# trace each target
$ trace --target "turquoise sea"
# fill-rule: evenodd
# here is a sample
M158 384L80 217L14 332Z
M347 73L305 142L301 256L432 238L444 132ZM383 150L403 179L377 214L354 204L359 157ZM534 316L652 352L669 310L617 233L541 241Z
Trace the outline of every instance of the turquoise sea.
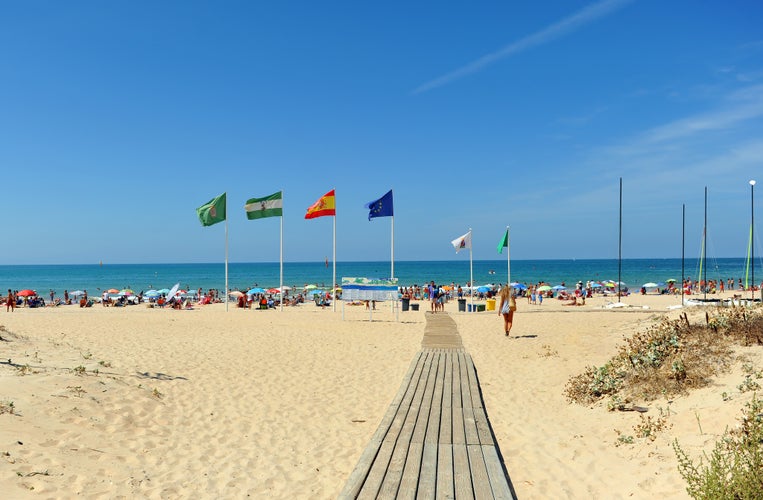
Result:
M87 290L90 294L111 288L130 288L136 291L169 288L179 282L182 288L225 289L224 263L189 264L20 265L0 266L0 291L32 289L45 296L53 289L58 297L66 290ZM525 283L544 281L553 284L565 283L573 286L578 281L618 280L618 261L614 259L591 260L511 260L511 280ZM395 262L395 276L401 286L426 283L432 280L439 284L465 284L470 280L469 259L449 261L407 261ZM681 259L623 259L621 266L622 281L632 289L646 282L663 282L668 279L681 280ZM279 286L279 263L229 263L229 285L231 289L246 290L254 286L266 288ZM323 262L302 263L284 263L284 284L298 288L308 284L331 287L332 266ZM390 261L384 262L337 262L337 279L349 277L387 278L390 274ZM474 285L501 283L507 280L507 260L481 260L473 262ZM744 279L745 258L724 258L709 261L706 270L708 279ZM699 272L699 263L695 258L685 260L685 276L696 279ZM763 271L759 262L755 270L756 282L763 278Z

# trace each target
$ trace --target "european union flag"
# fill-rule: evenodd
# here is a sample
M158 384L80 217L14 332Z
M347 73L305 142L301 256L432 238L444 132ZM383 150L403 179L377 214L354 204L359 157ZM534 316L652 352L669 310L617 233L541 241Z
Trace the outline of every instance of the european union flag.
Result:
M393 197L392 190L391 190L377 200L368 203L364 206L369 209L369 220L378 217L382 217L393 216Z

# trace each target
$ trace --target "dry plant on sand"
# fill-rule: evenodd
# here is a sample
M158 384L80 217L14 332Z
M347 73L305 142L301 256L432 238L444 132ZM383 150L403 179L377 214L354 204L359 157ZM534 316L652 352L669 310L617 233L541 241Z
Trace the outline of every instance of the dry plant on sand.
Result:
M733 360L732 345L763 345L763 316L759 307L754 309L736 307L732 308L718 308L712 315L705 313L704 321L698 324L691 324L686 313L676 320L665 319L643 332L637 332L620 347L616 355L601 367L588 366L582 374L570 378L565 388L565 394L569 401L584 404L590 404L608 396L617 401L619 405L610 405L610 410L635 399L652 400L660 396L670 396L683 393L690 389L706 386L712 377L723 371L728 370Z

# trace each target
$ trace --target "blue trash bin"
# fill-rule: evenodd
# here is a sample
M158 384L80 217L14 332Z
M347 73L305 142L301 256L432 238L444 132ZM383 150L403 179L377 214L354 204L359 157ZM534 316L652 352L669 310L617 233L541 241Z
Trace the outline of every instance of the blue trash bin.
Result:
M472 312L472 304L467 304L467 310L468 312Z

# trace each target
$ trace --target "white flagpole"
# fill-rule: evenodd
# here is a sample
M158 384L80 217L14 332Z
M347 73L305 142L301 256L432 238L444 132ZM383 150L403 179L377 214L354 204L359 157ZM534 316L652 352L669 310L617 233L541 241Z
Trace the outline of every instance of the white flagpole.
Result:
M280 310L282 313L283 309L284 296L283 283L283 218L284 220L283 211L283 189L281 192L281 199L282 211L280 225L280 257L279 280L279 288L281 296L280 299Z
M391 277L390 275L391 280L394 280L394 214L391 217ZM392 302L392 311L394 311L397 304L397 300Z
M472 253L473 239L471 233L473 229L469 228L469 234L470 244L469 248L470 252L470 274L471 296L471 300L472 312L474 312L474 304L473 300L474 296L474 288L475 290L473 279L473 266Z
M395 215L391 216L391 274L390 278L394 278L395 275L394 270L394 216Z
M226 213L225 222L225 301L226 313L228 310L228 297L229 293L228 278L228 235L227 202L227 195L226 193L225 208L225 215Z
M506 229L507 233L507 271L508 279L507 286L509 286L510 288L511 282L510 259L510 228L508 225Z
M333 262L332 285L332 306L333 312L336 312L336 303L337 299L336 294L336 212L333 218ZM335 202L335 213L336 211L336 200Z

